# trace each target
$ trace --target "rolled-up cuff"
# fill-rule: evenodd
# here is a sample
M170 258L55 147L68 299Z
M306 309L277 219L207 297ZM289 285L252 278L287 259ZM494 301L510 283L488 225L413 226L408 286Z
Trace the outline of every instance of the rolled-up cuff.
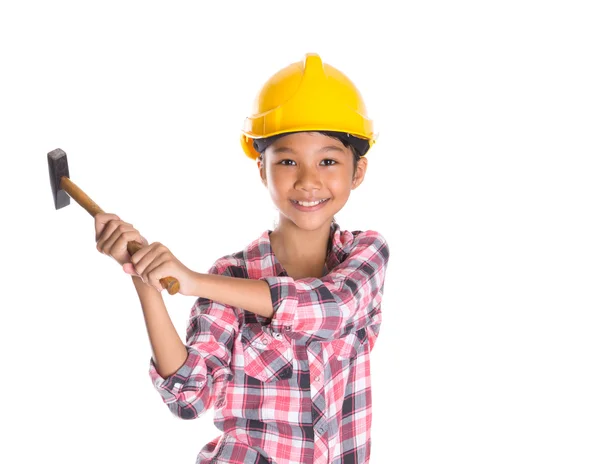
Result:
M272 330L281 331L293 331L295 326L296 318L296 310L298 302L296 290L296 285L294 281L291 277L263 277L259 279L266 281L270 288L270 292L274 313L271 320Z
M153 384L156 389L160 394L166 404L176 402L184 386L202 387L206 384L207 370L204 358L193 348L186 346L188 353L186 361L177 371L167 378L163 378L158 372L152 357L150 359L149 374Z

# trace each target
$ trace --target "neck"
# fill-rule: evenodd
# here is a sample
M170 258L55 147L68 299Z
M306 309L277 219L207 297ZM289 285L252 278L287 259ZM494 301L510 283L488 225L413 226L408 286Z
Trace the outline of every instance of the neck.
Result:
M331 227L331 221L325 223L317 229L313 230L305 230L300 228L288 219L284 217L280 217L279 223L271 234L271 245L278 260L283 266L303 264L321 268L325 262Z

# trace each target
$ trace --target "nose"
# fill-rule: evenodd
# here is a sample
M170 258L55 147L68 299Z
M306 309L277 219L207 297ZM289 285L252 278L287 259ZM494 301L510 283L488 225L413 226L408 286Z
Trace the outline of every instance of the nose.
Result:
M295 187L300 190L304 190L309 192L315 190L319 190L322 186L322 184L319 170L317 168L309 166L304 166L298 170L298 176Z

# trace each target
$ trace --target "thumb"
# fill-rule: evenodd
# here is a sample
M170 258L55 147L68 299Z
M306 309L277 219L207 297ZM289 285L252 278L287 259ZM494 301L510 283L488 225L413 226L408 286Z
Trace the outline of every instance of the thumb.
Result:
M139 275L135 270L135 269L132 263L126 263L122 265L124 272L131 275Z

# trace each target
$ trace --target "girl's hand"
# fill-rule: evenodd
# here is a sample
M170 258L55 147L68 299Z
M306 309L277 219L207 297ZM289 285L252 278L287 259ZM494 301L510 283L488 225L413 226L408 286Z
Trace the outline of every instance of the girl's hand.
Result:
M170 251L167 247L158 242L155 242L142 248L131 256L131 262L122 266L126 273L133 275L137 275L142 279L144 283L153 287L159 292L163 292L163 288L159 280L164 277L172 277L178 280L180 285L179 293L188 296L192 295L195 273L180 262Z
M98 251L112 257L122 266L130 261L130 256L127 250L127 243L130 241L136 241L145 246L149 244L132 225L123 221L115 214L101 213L95 216L96 243L96 247Z

